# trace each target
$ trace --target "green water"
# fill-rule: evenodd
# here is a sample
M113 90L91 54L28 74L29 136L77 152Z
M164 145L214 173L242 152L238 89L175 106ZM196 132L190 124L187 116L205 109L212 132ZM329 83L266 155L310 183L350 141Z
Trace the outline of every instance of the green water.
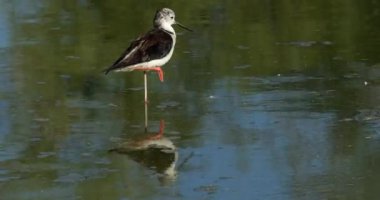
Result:
M219 199L356 199L378 199L380 193L380 125L380 3L376 1L337 0L333 1L157 1L153 3L149 1L14 1L0 0L0 199ZM161 83L156 74L150 73L148 78L150 103L145 111L143 99L143 77L142 72L101 74L102 70L112 64L134 38L151 28L154 12L160 7L170 7L175 11L177 20L195 31L191 33L176 27L178 36L175 52L169 63L164 66L165 82Z

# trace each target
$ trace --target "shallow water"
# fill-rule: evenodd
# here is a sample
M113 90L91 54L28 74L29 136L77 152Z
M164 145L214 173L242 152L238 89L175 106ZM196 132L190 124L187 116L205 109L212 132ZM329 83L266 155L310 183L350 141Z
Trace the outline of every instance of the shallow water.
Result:
M63 2L37 1L0 1L0 199L377 199L380 195L380 60L380 41L379 37L380 3L373 1L294 2L260 1L234 2L184 2L170 1L165 4L140 2L94 1ZM178 21L194 29L192 33L176 28L178 34L175 54L169 63L164 66L165 82L161 84L156 74L150 73L148 78L150 104L144 109L142 73L113 73L106 76L100 72L116 59L133 38L150 28L154 11L165 5L176 11Z

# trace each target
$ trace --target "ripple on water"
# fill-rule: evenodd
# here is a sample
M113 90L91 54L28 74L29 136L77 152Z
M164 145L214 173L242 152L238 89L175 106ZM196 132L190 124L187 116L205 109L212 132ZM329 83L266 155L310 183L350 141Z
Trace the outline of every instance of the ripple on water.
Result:
M56 154L56 152L40 152L37 157L38 158L45 158L49 157L57 155Z
M79 172L71 172L65 173L60 176L56 179L55 178L54 182L67 183L74 183L91 179L103 178L107 176L107 174L114 172L116 170L112 170L108 168L86 168Z
M67 101L67 107L74 108L81 108L96 109L107 108L108 106L108 105L102 102L94 100L76 99L71 99Z
M0 170L0 182L6 182L11 180L20 179L20 175L16 175L11 173L9 170L1 169Z
M310 47L319 45L324 46L329 46L333 45L333 42L329 41L312 41L314 40L307 41L303 41L299 40L299 41L280 42L277 43L277 45L287 45L299 47Z
M380 111L378 110L366 109L362 109L364 110L359 110L359 113L354 116L353 119L360 122L367 122L380 120Z
M157 106L157 108L162 109L176 108L180 106L180 103L175 101L165 101L161 103Z

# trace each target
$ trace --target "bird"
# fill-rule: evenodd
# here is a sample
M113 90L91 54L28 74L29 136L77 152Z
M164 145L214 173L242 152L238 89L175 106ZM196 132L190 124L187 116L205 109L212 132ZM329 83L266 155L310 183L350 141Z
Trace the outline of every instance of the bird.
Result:
M147 89L147 71L156 71L161 82L164 82L164 75L161 67L169 61L173 54L176 41L176 33L172 25L177 25L186 30L192 32L192 30L186 27L175 20L175 12L169 8L163 8L156 11L153 21L153 29L131 42L129 46L113 64L103 71L107 75L110 71L121 72L130 72L135 70L144 71L144 102L148 104Z

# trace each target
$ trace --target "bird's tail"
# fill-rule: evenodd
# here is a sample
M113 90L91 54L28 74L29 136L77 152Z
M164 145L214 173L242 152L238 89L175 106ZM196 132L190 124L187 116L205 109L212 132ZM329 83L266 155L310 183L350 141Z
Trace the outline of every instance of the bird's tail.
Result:
M102 74L103 73L106 75L112 70L109 68L102 70Z

